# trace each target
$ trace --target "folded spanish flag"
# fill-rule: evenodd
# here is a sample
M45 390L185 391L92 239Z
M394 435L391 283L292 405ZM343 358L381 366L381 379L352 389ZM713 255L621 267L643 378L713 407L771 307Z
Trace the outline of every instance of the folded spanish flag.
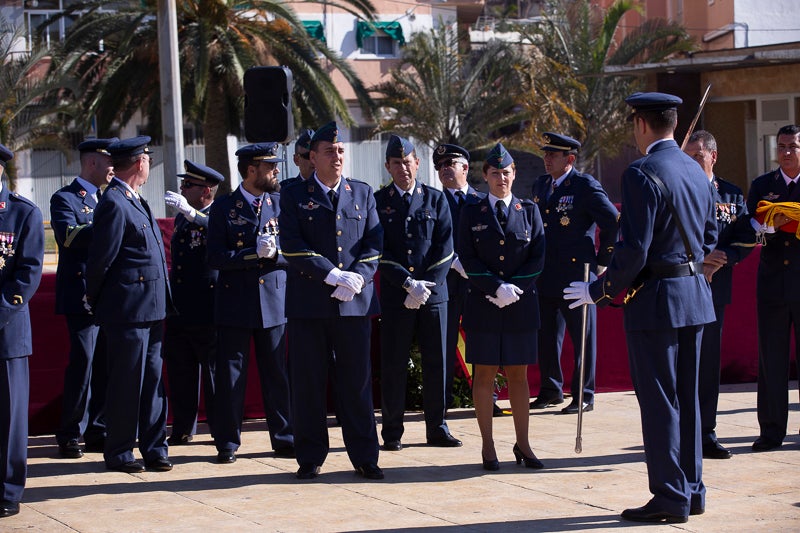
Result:
M774 227L774 218L776 214L780 213L792 219L790 223L785 224L778 229L781 231L794 234L800 240L800 224L797 223L800 221L800 203L796 202L771 202L762 200L758 203L754 217L759 223L768 227Z

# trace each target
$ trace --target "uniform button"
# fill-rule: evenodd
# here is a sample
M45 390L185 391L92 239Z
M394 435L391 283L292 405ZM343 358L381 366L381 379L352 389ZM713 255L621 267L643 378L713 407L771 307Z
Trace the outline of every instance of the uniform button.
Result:
M83 276L82 275L82 271L81 273L80 271L75 274L79 277Z
M359 219L357 220L361 220L362 216L359 214L357 218Z
M411 238L412 236L411 232L410 234L409 232L407 235L407 238Z
M341 252L342 251L342 247L340 246L341 247L337 247L337 251Z
M337 213L337 220L340 220L341 219L341 215L338 215Z
M611 286L611 282L609 281L607 281L606 284L606 286L610 287Z
M784 244L787 248L789 245L789 241L785 241Z
M339 263L338 266L338 268L341 268L339 269L343 268L343 263Z
M182 265L176 265L176 269L179 270L183 269L182 268Z
M210 288L214 288L214 284L210 284L209 286Z
M139 281L144 281L144 277L142 276L140 276L139 279Z
M789 265L790 261L789 263L789 260L784 260L784 265Z
M337 230L336 234L337 236L341 236L342 235L342 231L341 230Z
M410 250L407 250L407 254L409 254L409 255L413 253L412 250L408 249Z
M180 243L184 243L185 241L185 239L180 239L179 241Z
M310 221L313 221L313 217L308 217L309 222Z
M545 212L547 214L549 214L550 210L548 209L546 209Z
M410 221L412 220L411 217L407 217L406 220L406 221Z
M574 256L571 260L574 264L576 261L576 257L575 259Z
M504 261L504 256L499 256L499 260L502 261Z
M414 267L412 266L408 268L410 269L409 270L410 272L414 272Z
M549 225L546 223L547 222L543 223L543 227L547 227Z
M262 286L265 282L263 279L260 279L259 282Z
M182 280L181 278L177 278L176 281L176 283L180 284L181 282L182 284Z
M502 276L504 275L504 272L503 271L499 271L499 275Z
M501 239L499 242L500 245L504 245L505 243L505 241Z

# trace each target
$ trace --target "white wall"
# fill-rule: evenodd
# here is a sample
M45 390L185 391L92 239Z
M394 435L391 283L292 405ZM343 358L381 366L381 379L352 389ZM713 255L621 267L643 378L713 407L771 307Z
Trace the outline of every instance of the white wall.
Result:
M738 26L735 31L735 48L745 47L745 38L749 47L800 41L800 0L734 0L734 23L747 23L747 29Z

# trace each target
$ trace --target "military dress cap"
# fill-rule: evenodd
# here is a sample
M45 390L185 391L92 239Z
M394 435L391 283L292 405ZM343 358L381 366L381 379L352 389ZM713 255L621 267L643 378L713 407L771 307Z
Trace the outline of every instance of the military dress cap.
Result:
M301 147L307 150L310 150L311 141L314 134L314 130L310 129L305 129L300 135L295 143L295 147Z
M311 140L312 142L323 141L334 143L340 142L338 128L336 122L333 121L319 128L313 135Z
M545 151L570 151L579 149L581 147L581 143L575 139L571 137L550 132L543 133L541 149Z
M250 144L238 149L234 154L241 160L261 161L272 162L282 162L286 160L279 157L279 143L271 142L264 143Z
M506 168L514 162L513 158L503 145L501 143L497 143L493 149L489 153L487 157L486 162L489 166L500 169Z
M119 140L108 145L106 149L114 159L148 153L146 154L152 153L148 146L151 141L151 137L144 135L127 139Z
M675 108L682 103L682 99L674 95L656 92L637 92L625 99L626 103L637 111L661 111Z
M176 175L179 177L184 178L190 178L205 182L210 186L216 185L225 180L222 174L211 168L185 159L184 163L185 173Z
M13 158L14 154L11 150L4 145L0 144L0 166L6 167L7 162Z
M470 159L469 152L464 148L460 146L452 144L440 144L435 149L432 155L434 166L438 165L440 162L457 158L463 158L468 162Z
M396 135L391 135L387 145L386 154L386 158L404 158L413 153L415 153L414 145L407 139Z
M110 145L120 141L116 136L112 138L90 138L85 140L78 145L79 152L84 153L99 153L105 155L111 155L108 149Z

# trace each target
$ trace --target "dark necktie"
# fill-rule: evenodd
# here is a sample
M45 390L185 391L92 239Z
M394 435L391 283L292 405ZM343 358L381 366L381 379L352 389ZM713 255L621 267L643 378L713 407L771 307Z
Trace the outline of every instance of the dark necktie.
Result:
M338 196L336 192L332 189L330 189L327 193L328 196L334 210L338 209L337 208L338 202Z
M791 180L787 186L787 196L791 196L792 195L794 191L796 186L796 182Z
M260 215L262 203L262 198L258 197L253 200L252 205L255 212L256 216Z
M465 199L465 195L463 191L459 190L460 191L456 191L455 196L456 200L456 204L460 206L464 201Z
M507 220L506 207L505 203L501 200L498 200L495 205L496 209L496 215L498 220L503 228L505 225Z
M145 200L145 199L140 196L139 200L141 204L149 216L152 217L152 214L150 209L149 206Z
M96 197L98 201L98 203L101 198L103 193L102 189L98 188L96 192Z

